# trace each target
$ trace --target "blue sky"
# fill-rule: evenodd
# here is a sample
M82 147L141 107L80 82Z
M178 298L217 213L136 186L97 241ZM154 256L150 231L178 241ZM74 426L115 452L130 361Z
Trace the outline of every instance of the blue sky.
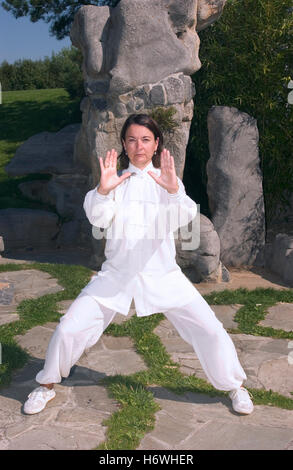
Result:
M51 57L52 52L58 52L64 47L70 47L71 43L70 39L58 40L49 34L49 24L39 20L37 23L33 23L26 17L15 19L13 15L6 11L0 4L0 65L4 59L9 63L13 63L15 60L29 58L33 60L42 59L46 56Z

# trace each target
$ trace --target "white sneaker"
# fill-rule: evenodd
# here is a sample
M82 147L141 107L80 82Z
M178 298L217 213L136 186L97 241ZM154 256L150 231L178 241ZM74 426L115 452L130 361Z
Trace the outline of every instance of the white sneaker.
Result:
M47 403L51 400L56 396L56 392L52 389L48 389L48 388L43 386L39 386L31 392L28 396L28 400L25 402L24 407L24 412L27 414L33 414L38 413L44 409Z
M232 402L232 406L234 410L235 411L242 414L249 414L253 412L254 406L252 400L251 401L252 395L244 387L240 387L240 388L233 390L229 392L229 397L231 398Z

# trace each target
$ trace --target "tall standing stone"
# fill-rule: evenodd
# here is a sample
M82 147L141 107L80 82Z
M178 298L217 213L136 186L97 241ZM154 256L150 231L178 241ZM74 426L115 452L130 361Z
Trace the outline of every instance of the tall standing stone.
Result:
M213 224L219 236L221 244L221 261L227 266L253 265L257 258L262 252L265 242L265 214L261 171L258 150L258 141L259 137L256 120L247 114L233 107L219 106L213 106L208 112L208 125L210 158L207 163L207 170L208 180L207 189Z
M198 55L200 43L196 28L198 19L201 29L207 26L209 15L214 22L221 14L225 1L191 0L121 0L115 8L101 7L90 5L82 6L75 16L70 35L73 44L81 50L84 58L83 68L86 96L82 102L83 122L75 145L75 161L80 162L91 170L92 176L91 187L97 183L100 176L99 157L105 157L107 150L114 147L119 151L121 147L119 136L123 124L128 116L133 113L149 113L155 108L161 107L167 110L172 106L176 111L174 118L176 125L175 131L166 135L166 145L173 155L178 176L182 178L185 161L185 154L193 112L193 98L195 91L190 75L196 72L201 66Z

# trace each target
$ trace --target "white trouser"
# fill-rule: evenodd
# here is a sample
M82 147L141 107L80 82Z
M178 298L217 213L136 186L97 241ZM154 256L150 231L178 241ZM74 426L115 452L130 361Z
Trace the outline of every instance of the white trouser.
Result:
M208 379L216 389L227 391L240 387L243 381L247 379L246 375L239 361L233 342L221 323L216 317L213 311L202 296L196 296L193 301L183 307L171 309L163 315L172 323L182 338L192 346ZM89 348L97 342L104 331L114 318L116 312L102 305L85 293L80 293L62 317L51 338L48 346L44 368L36 375L36 381L41 384L60 383L63 377L68 377L71 367L79 360L85 349Z

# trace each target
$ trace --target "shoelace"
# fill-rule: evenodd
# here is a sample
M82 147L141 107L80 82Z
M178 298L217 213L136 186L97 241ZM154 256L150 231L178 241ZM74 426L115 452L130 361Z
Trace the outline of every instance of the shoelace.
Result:
M38 387L38 388L32 391L28 396L28 397L33 398L34 398L40 395L43 397L44 397L45 392L44 388L40 387Z
M233 399L237 393L238 398L240 399L238 400L247 399L247 394L252 400L253 396L246 388L241 387L238 389L233 391L231 395L232 397Z

